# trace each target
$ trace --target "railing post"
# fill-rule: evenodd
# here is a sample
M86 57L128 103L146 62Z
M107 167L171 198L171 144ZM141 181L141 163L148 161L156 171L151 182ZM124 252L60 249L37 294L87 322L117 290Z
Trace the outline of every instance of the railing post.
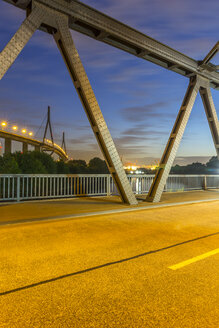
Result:
M203 190L207 190L207 179L206 174L203 178Z
M20 176L17 176L17 188L16 201L19 202L20 200Z
M110 180L111 176L109 173L107 176L107 196L110 196L111 195L110 184Z

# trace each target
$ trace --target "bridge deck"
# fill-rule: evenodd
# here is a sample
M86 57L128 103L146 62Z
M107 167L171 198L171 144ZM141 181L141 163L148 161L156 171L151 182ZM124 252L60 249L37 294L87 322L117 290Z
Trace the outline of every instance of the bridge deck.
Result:
M86 218L4 226L0 227L1 253L0 270L1 274L0 293L0 326L7 328L17 327L27 328L31 327L112 328L118 327L125 328L133 327L138 328L170 327L179 328L218 328L218 296L219 282L218 278L219 226L218 217L219 201L213 202L153 209ZM36 210L43 215L46 209L57 215L57 208L62 213L78 208L89 210L92 204L94 209L106 209L109 203L116 207L121 205L102 199L78 199L70 201L30 203L0 207L0 212L9 213L4 218L9 218L11 213L15 211L20 215L28 212L31 217ZM172 201L175 195L175 201L216 197L219 193L215 192L189 193L166 195L166 202ZM98 208L98 200L103 204ZM171 269L178 264L178 269Z
M209 191L192 191L188 192L166 193L163 194L161 202L156 204L152 203L139 202L138 206L128 206L122 203L119 197L115 196L105 197L85 197L69 199L34 201L16 203L0 204L0 226L10 222L17 223L27 221L40 221L58 219L68 219L80 216L98 215L104 213L123 212L143 209L147 209L157 207L163 207L181 203L217 200L219 200L219 191L217 190Z

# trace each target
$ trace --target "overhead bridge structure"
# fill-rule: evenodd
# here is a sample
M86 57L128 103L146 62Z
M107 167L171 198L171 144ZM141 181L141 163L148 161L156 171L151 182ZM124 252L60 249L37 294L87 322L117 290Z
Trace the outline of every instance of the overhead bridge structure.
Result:
M28 145L34 146L36 151L47 151L53 153L54 153L60 157L64 161L68 159L68 157L64 149L63 149L58 145L54 143L53 144L51 140L47 139L44 139L46 140L42 141L24 136L6 131L0 130L0 138L6 139L5 140L5 153L11 153L12 151L12 141L16 141L22 143L22 149L23 153L24 153L28 151Z
M50 106L48 106L46 126L45 127L43 139L42 141L32 137L28 137L24 135L20 135L16 133L12 133L8 131L2 130L0 128L0 138L3 138L5 141L5 153L12 153L12 141L14 141L22 143L22 149L23 153L27 152L28 150L28 145L34 146L35 150L35 151L44 152L48 152L52 155L54 152L61 159L65 162L68 158L67 152L66 151L65 134L63 131L62 142L61 148L58 144L54 143L52 128L50 114ZM49 129L50 137L50 139L47 138L47 133Z
M36 30L40 29L51 34L54 38L65 62L89 120L92 128L110 171L123 201L129 204L136 204L137 201L131 189L118 154L96 99L69 30L72 29L105 43L123 50L145 60L149 61L189 78L189 85L163 155L157 172L146 200L155 202L159 201L181 140L198 92L200 92L218 156L219 156L219 125L217 115L211 95L211 87L219 91L219 67L210 62L219 49L219 41L203 60L197 61L108 16L76 0L4 0L26 11L27 17L13 37L0 54L0 78L2 78Z

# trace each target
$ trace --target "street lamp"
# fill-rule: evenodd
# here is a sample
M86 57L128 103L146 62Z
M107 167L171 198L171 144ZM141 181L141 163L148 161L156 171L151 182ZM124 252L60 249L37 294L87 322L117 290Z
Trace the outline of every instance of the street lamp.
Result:
M27 132L26 129L22 129L21 132L25 134Z
M2 123L1 121L1 125L3 128L7 126L7 122L3 121Z
M15 131L17 131L18 127L17 126L13 126L12 129Z

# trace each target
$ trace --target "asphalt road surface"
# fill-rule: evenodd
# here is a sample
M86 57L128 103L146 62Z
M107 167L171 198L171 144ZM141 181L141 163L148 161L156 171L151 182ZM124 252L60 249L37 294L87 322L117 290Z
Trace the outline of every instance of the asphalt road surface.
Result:
M14 224L0 227L0 327L19 328L51 327L106 328L110 327L145 328L219 328L219 201L212 202L122 213L90 217L83 217L57 221Z

